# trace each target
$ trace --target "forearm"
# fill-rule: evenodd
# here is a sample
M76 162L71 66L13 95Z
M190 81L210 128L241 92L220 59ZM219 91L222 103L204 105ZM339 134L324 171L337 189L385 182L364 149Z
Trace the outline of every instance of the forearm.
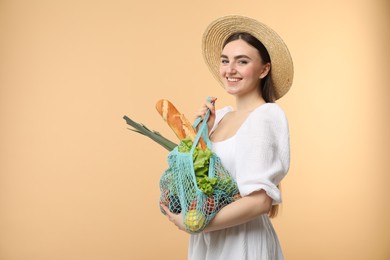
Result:
M219 211L213 219L206 228L203 232L208 232L223 229L245 223L258 217L263 214L268 213L271 208L272 204L272 199L266 194L264 190L260 190L242 198L228 205Z

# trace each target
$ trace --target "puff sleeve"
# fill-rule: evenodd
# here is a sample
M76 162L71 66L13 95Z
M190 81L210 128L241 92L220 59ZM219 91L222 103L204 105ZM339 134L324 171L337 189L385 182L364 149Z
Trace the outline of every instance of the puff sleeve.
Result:
M276 103L267 103L254 110L248 117L237 133L236 148L236 179L241 195L245 196L262 189L266 191L267 195L273 199L273 204L277 204L281 203L281 194L277 186L287 173L289 168L290 161L289 132L287 119L282 109Z

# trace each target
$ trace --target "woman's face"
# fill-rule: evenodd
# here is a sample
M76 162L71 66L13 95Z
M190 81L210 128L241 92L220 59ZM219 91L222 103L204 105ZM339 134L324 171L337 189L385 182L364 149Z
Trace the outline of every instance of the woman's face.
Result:
M220 74L226 90L230 94L240 96L250 93L254 93L259 94L258 88L260 83L260 79L265 77L269 70L269 64L264 65L257 49L240 39L228 43L222 50L220 68Z

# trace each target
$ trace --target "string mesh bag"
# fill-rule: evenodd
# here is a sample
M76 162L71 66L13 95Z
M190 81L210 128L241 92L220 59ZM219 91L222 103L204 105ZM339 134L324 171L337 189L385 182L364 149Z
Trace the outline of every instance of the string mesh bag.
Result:
M211 151L212 144L209 139L207 121L211 112L208 110L203 120L199 117L193 125L195 130L202 121L193 143L190 139L185 139L168 154L168 168L162 175L160 179L160 203L166 205L171 212L175 214L183 213L183 220L187 231L191 233L197 233L202 231L214 217L218 211L230 203L240 198L239 190L235 181L223 166L219 157ZM198 145L200 138L204 140L208 147L203 150ZM160 207L161 212L165 214L164 210Z

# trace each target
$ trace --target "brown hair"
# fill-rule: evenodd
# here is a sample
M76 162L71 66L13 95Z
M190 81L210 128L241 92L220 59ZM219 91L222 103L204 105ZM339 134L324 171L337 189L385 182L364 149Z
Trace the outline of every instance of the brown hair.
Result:
M223 45L223 48L230 42L240 39L244 41L258 50L260 56L264 64L271 63L270 55L264 45L255 37L248 33L244 32L238 32L229 36L225 41ZM264 100L268 103L272 103L275 101L274 88L271 75L271 68L268 73L260 82L259 90ZM279 208L279 205L272 205L272 206L268 214L271 219L277 216ZM280 183L276 186L280 189Z
M270 55L264 45L255 37L248 33L244 32L238 32L229 36L225 41L223 45L223 48L230 42L240 39L257 49L264 64L271 63ZM272 65L270 70L266 76L260 82L259 90L264 100L268 103L272 103L275 101L274 88L271 75L272 69Z
M275 204L277 205L272 205L272 206L269 212L268 211L268 216L271 218L273 218L277 216L279 211L279 204ZM280 191L281 189L281 185L280 182L277 186Z

